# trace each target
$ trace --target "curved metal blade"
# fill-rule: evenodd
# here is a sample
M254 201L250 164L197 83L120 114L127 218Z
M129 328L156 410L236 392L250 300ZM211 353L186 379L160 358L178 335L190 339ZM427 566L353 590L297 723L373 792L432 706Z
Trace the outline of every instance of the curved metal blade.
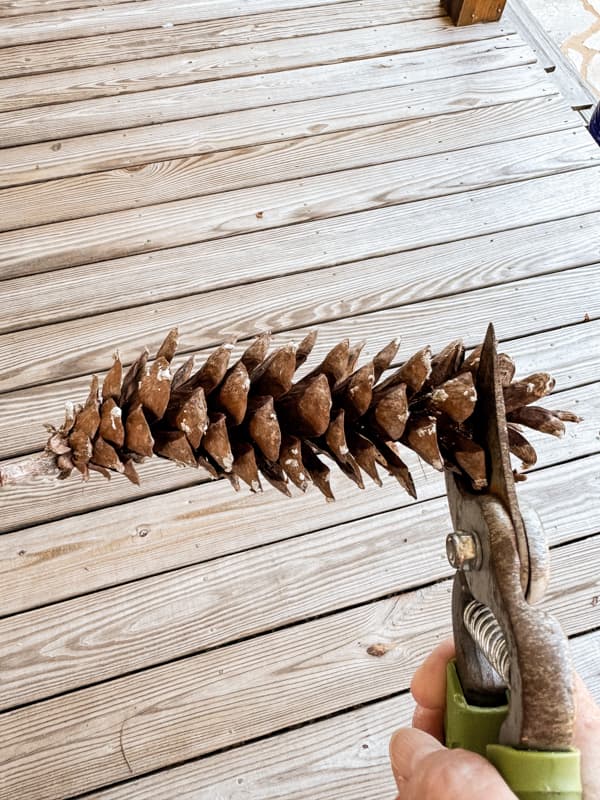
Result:
M475 412L475 432L478 443L486 450L488 487L487 491L499 498L505 507L511 519L516 537L516 542L521 564L520 576L524 593L527 593L529 581L529 552L526 534L518 504L510 456L508 433L502 383L498 366L497 341L493 324L489 323L481 354L476 383L478 401Z

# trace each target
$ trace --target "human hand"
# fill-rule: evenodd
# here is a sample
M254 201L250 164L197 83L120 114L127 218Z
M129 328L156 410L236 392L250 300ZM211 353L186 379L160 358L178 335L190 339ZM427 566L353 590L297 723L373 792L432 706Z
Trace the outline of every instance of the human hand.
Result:
M434 650L414 675L410 689L417 704L413 719L413 728L398 730L391 739L390 749L392 768L399 792L397 800L479 800L483 796L488 800L517 800L515 796L494 768L482 756L461 750L448 750L442 744L444 737L443 723L446 698L446 664L454 655L454 643L448 639ZM574 744L581 752L584 800L600 800L600 710L580 678L576 675L575 686L577 711Z

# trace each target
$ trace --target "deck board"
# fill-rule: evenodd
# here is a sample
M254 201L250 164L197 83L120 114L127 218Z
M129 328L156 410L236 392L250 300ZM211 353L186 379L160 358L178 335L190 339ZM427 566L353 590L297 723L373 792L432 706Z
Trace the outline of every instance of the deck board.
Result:
M389 512L218 559L154 576L0 621L0 664L7 664L0 672L3 689L0 709L10 708L222 645L309 618L411 589L417 582L429 583L452 577L453 571L430 530L445 530L451 525L446 498L437 498ZM569 562L577 575L581 561L587 559L590 573L600 575L600 536L557 550L548 600L560 589L568 593L569 584L565 575ZM563 464L552 473L558 491L553 500L569 521L549 539L554 546L583 535L576 511L580 502L568 485L571 464ZM587 524L592 531L600 530L600 502L590 503L592 515ZM600 576L596 584L582 587L587 596L600 590ZM399 541L399 518L407 535ZM599 411L582 408L581 413Z
M176 27L161 27L103 35L98 33L80 39L13 46L0 50L0 77L9 77L66 71L107 64L114 64L232 46L323 33L443 17L443 12L439 5L429 0L423 0L419 7L416 3L400 4L390 0L370 0L368 7L360 0L345 0L333 6L313 6L307 14L304 8L278 9L273 12L256 13L254 8L241 25L232 25L231 20L216 19L202 22L178 23ZM91 0L90 5L97 5L96 0ZM30 0L22 0L30 5Z
M142 493L148 495L194 484L207 480L207 475L202 471L197 472L183 471L171 464L149 463L139 470L143 483L142 491L116 479L107 485L102 478L94 476L83 487L74 481L59 487L50 483L40 482L28 490L21 487L7 488L3 502L3 514L0 523L0 532L80 513L138 497ZM593 420L597 418L599 401L597 386L590 388L586 386L573 391L573 395L566 394L564 402L577 402L580 414L587 414L588 425L584 428L580 427L568 442L573 445L569 450L563 442L562 450L575 459L598 451L597 431ZM546 446L556 448L556 444L551 441Z
M318 723L187 764L99 792L86 795L86 800L169 800L174 797L184 800L212 800L220 796L248 800L311 800L316 797L326 800L337 800L341 796L350 800L393 796L396 787L389 771L388 760L389 742L392 732L400 726L410 725L414 705L405 694ZM597 664L600 653L600 634L592 633L573 640L574 664L597 696L598 690Z
M98 6L97 0L1 0L0 5L0 17L20 16L25 15L84 8ZM132 2L132 0L102 0L102 5L106 6L124 2ZM133 2L141 2L144 0L133 0Z
M533 64L535 60L531 50L517 35L478 41L409 53L354 59L347 62L311 66L173 87L165 89L151 89L118 97L104 97L32 108L4 111L0 118L3 134L2 145L7 147L151 125L160 123L311 99L334 96L348 92L362 91L393 86L414 84L520 65ZM286 42L279 48L287 52ZM343 35L349 37L357 35L350 32Z
M426 343L437 349L460 334L472 348L493 318L504 349L516 356L519 375L547 368L559 381L549 405L573 410L585 417L561 442L534 434L539 461L518 495L539 509L552 547L553 575L546 602L571 637L575 662L599 699L597 610L600 545L598 337L600 333L600 152L531 51L507 23L453 29L435 0L175 0L109 0L0 0L0 416L0 459L18 458L43 447L43 422L59 422L64 401L84 397L91 372L104 373L117 347L126 363L179 324L182 356L235 338L234 355L255 332L269 327L277 344L319 328L315 360L345 335L368 341L365 357L399 335L401 360ZM443 531L450 527L442 477L409 453L419 500L410 499L391 479L360 492L335 475L336 504L326 504L316 491L287 500L271 488L253 497L164 462L141 465L141 489L117 478L3 489L0 498L0 684L0 797L32 800L154 798L261 800L285 798L377 800L393 791L386 758L389 734L410 716L409 681L421 658L450 631L450 569L443 554ZM375 643L386 645L383 658L366 652Z
M164 573L310 533L330 524L349 527L358 521L366 529L394 513L408 522L414 502L408 495L400 494L392 481L385 481L382 489L357 493L339 478L332 483L340 507L324 505L314 493L289 501L267 487L263 495L240 501L225 484L206 484L119 506L33 527L0 537L0 566L3 582L3 611L11 614L89 594L97 590ZM520 488L520 497L536 504L551 541L568 540L567 528L581 538L597 533L600 472L600 454L582 457L578 463L578 483L583 489L575 504L564 471L570 467L562 462L549 467L545 460L550 454L544 452L543 468ZM443 493L442 482L427 472L416 472L416 483L420 504ZM242 531L235 524L243 501L246 525Z
M293 69L317 64L322 65L371 57L426 50L461 43L498 39L499 30L484 25L462 28L459 34L448 28L443 19L432 19L351 30L300 36L286 40L267 41L250 45L245 44L214 50L189 51L181 55L146 59L58 72L20 78L0 80L0 112L108 96L115 96L227 78ZM507 25L500 31L504 34L515 33ZM335 20L335 6L330 12L330 17Z
M547 139L519 140L514 144L482 145L475 150L376 165L269 184L29 228L25 242L21 230L0 233L0 268L6 279L193 243L260 232L267 241L272 228L285 228L318 221L322 236L339 235L343 227L368 228L384 220L412 231L411 237L404 235L404 250L448 241L600 210L600 199L593 193L600 177L600 156L584 129L551 134ZM456 209L470 205L479 219L456 221ZM523 182L520 204L505 202L517 181ZM533 197L541 188L554 195L542 206L534 204ZM435 232L423 224L429 213L438 218ZM507 161L498 161L502 153Z
M554 132L573 130L582 151L596 158L588 136L574 117L566 114L562 99L553 96L541 98L538 103L527 101L446 115L438 118L434 127L430 122L375 124L360 128L226 150L183 158L158 161L132 169L119 169L13 187L0 192L0 231L34 226L162 203L208 194L267 184L341 170L433 155L445 156L448 151L478 147L502 142L507 152L512 147L518 155L526 143L510 142L538 135L545 137ZM541 138L536 156L539 160L544 149L548 159L560 158L560 148L545 147ZM494 149L487 148L463 155L478 162ZM544 116L544 133L540 134L535 108ZM423 161L411 165L410 177L414 177ZM440 161L433 159L430 174ZM576 142L570 140L576 153ZM527 161L525 152L520 160Z
M86 800L129 800L168 800L175 797L185 800L212 800L216 797L240 797L242 790L248 800L311 800L315 797L337 800L341 797L362 800L366 797L393 797L395 785L388 766L389 739L397 727L410 724L414 705L406 693L397 697L291 732L286 733L218 755L197 761L110 789L86 796Z
M9 759L1 776L8 791L20 787L42 798L55 797L55 788L47 781L48 771L58 760L65 792L74 794L104 782L121 780L141 772L216 750L344 708L350 691L356 704L407 688L411 675L423 656L449 628L451 581L442 581L412 593L372 603L164 665L6 713L0 717L0 734ZM560 591L552 593L545 607L559 616L565 629L573 635L593 626L596 613L589 600L597 590L597 583L591 587L585 548L577 570L556 560L555 581L560 580ZM382 659L368 655L366 647L379 643L396 644ZM560 551L566 560L577 544Z
M260 234L228 241L218 240L100 262L48 273L44 278L44 294L32 309L28 298L41 279L38 275L7 279L1 288L9 306L0 327L2 333L124 308L142 307L149 298L155 303L180 297L179 310L186 309L186 299L205 315L223 308L221 318L233 321L239 311L239 286L245 285L244 293L247 325L253 325L252 308L254 297L258 303L254 329L283 330L291 325L319 323L348 313L367 312L393 303L396 298L403 302L500 283L507 278L514 280L600 262L599 212L429 246L424 258L409 248L396 252L405 242L388 230L383 238L373 229L365 229L361 238L346 230L344 238L328 235L322 224L296 227L281 232L271 231L268 240ZM280 290L285 289L294 296L281 317ZM65 293L77 291L77 309L62 303ZM8 442L9 432L3 430L0 412L0 455ZM374 274L366 291L361 278L369 267ZM385 278L402 273L402 284L393 284ZM455 265L451 275L444 277L449 259ZM528 245L528 236L537 241L534 251ZM230 269L231 262L239 262L234 275ZM160 282L163 274L169 273L169 282ZM209 317L204 316L203 331L207 329ZM336 286L335 298L330 297L332 286ZM491 237L498 247L489 248ZM288 257L280 258L283 247ZM118 321L124 314L110 317Z
M342 0L267 0L253 0L252 4L231 0L171 0L168 7L160 0L147 0L143 4L135 1L115 5L110 14L104 14L102 6L98 4L62 11L42 13L5 18L0 27L0 34L4 46L79 38L99 34L141 30L184 23L226 18L234 19L255 13L316 6L334 5ZM422 13L429 14L434 0L411 1L410 8L415 19Z
M55 142L20 146L4 149L0 166L0 187L118 168L130 168L162 159L201 154L262 143L267 143L392 122L405 122L410 138L418 134L418 129L433 124L433 117L474 109L491 109L503 104L551 97L557 94L556 88L545 74L526 65L502 70L431 81L420 91L414 86L374 89L305 101L298 101L204 117L201 124L195 119L128 129L125 136L118 131L59 140Z
M319 329L321 334L315 358L344 338L344 330L361 340L368 339L371 353L397 336L402 336L405 350L415 352L419 349L419 331L410 325L418 317L422 335L428 335L436 348L452 337L452 332L459 324L469 345L477 344L477 334L488 315L495 315L502 339L530 335L539 328L545 315L558 327L583 322L586 314L591 318L598 317L600 307L599 274L597 263L571 270L465 291L458 307L451 293L418 301L353 316L350 324L345 317L322 322ZM193 302L187 306L180 300L137 313L114 312L102 316L91 329L81 320L46 327L42 340L38 328L0 336L0 389L4 392L81 375L85 371L99 371L111 364L111 355L117 347L126 362L132 362L147 343L152 325L159 325L163 331L175 327L178 319L183 326L182 352L201 347L208 348L236 335L248 339L264 327L235 328L211 329L199 318ZM299 319L293 333L279 333L275 340L280 343L299 339L311 330L315 322L314 315L309 312L308 319ZM16 364L12 357L17 346L20 361Z

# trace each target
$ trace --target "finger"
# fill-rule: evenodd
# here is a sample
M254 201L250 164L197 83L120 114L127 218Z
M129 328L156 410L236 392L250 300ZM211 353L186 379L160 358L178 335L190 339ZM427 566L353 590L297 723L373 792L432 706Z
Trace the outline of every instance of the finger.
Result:
M483 758L470 752L459 750L447 750L431 737L421 731L405 729L397 732L393 737L390 750L392 765L399 791L399 800L438 800L442 797L446 800L479 800L486 796L494 800L516 800L516 798L493 767Z
M580 750L582 758L582 783L586 800L600 800L600 775L597 767L600 762L600 709L581 678L576 673L575 682L576 716L574 742L575 746Z
M390 744L390 759L393 773L400 790L414 773L420 761L429 754L444 749L440 742L422 731L407 729L400 729L393 734Z
M411 683L411 692L418 705L424 708L435 709L444 709L446 704L446 668L448 661L454 657L455 652L453 640L449 639L442 642L428 657L415 673Z
M412 722L412 727L429 734L442 743L444 742L444 712L440 709L430 709L417 706L414 712Z

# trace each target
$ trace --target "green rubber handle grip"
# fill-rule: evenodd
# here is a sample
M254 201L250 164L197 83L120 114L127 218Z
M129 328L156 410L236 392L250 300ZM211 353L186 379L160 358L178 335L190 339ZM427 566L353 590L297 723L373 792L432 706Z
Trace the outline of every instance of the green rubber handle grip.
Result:
M578 750L551 752L515 749L498 744L500 728L505 718L508 709L507 705L490 708L469 705L466 701L454 662L449 662L447 669L447 697L445 723L446 745L450 748L462 748L482 755L494 766L519 800L582 800L583 796L581 783L580 754Z

